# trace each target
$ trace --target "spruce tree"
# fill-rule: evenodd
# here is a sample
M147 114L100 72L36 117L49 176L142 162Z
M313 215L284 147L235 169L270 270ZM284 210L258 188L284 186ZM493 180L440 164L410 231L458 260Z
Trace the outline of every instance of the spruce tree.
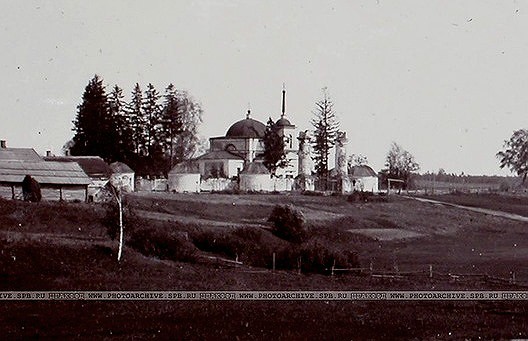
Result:
M139 83L136 83L132 92L131 99L127 106L127 110L130 123L131 134L133 150L136 159L143 155L146 155L145 146L146 145L145 138L145 117L143 111L143 94Z
M107 161L113 161L114 154L113 145L115 143L113 131L114 123L109 115L109 111L105 89L102 78L96 75L89 81L82 98L82 103L77 107L78 111L75 120L73 121L75 134L73 138L73 145L70 151L72 155L89 155L100 156Z
M313 146L315 157L315 169L317 174L321 179L326 180L328 176L328 161L330 150L334 146L336 137L339 130L339 124L333 110L334 105L329 96L326 88L323 88L323 98L316 103L316 108L314 112L315 118L311 120L314 127L314 137L315 137Z
M143 111L145 119L145 139L147 155L153 157L162 150L161 123L161 107L159 103L160 95L152 84L149 83L145 92L145 96L143 102Z
M174 164L174 146L176 137L183 132L184 123L183 118L182 107L178 93L174 85L170 83L165 90L164 100L162 112L162 130L164 146L164 151L168 156L169 160L168 165L169 171Z
M111 119L114 123L116 144L115 149L115 155L114 159L119 161L130 162L132 158L132 154L134 149L132 137L132 132L130 118L126 110L126 104L124 100L123 90L116 84L112 89L108 99L108 105Z

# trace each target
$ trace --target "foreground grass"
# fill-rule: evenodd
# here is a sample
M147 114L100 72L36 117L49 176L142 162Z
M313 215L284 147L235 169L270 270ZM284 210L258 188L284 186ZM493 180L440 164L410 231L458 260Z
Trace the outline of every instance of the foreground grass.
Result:
M329 338L344 339L387 338L452 339L494 339L527 337L526 305L516 302L254 302L6 302L0 306L0 327L4 339L23 338L131 338L172 337L198 339L281 339ZM149 211L170 214L172 222L151 221L151 226L189 232L197 228L219 232L215 221L222 220L246 226L263 223L275 203L290 203L307 213L311 227L321 241L346 246L359 253L362 264L373 262L376 269L394 270L396 264L401 271L425 269L432 263L438 272L486 272L505 276L516 270L519 281L528 275L523 269L528 259L528 238L525 224L444 207L397 199L385 204L349 204L343 197L263 196L229 196L225 195L171 196L160 195L153 197L134 196L130 202ZM168 261L146 256L126 247L122 263L115 262L116 243L109 240L100 221L104 212L96 205L44 203L36 204L2 201L0 215L0 290L266 290L459 289L498 289L482 282L449 282L423 277L392 282L373 281L367 276L346 276L300 275L293 271L270 272L260 268L232 268L204 261L194 263ZM421 233L419 238L381 241L350 230L366 228L406 229ZM199 224L181 224L177 218L181 215L196 217ZM263 229L265 244L283 243ZM203 220L211 221L211 225L203 225Z

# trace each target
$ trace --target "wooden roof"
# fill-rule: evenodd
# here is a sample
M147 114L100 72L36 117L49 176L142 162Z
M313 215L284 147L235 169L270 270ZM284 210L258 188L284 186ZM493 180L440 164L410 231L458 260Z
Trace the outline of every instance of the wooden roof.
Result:
M109 178L111 174L111 170L109 166L101 157L97 156L52 156L43 158L47 161L66 162L76 162L89 177L94 178Z
M56 185L87 185L91 183L91 180L78 164L74 162L65 162L39 161L35 162L27 161L0 161L0 183L21 183L26 175L30 175L41 184Z
M34 149L30 148L0 148L0 161L41 161L42 159Z

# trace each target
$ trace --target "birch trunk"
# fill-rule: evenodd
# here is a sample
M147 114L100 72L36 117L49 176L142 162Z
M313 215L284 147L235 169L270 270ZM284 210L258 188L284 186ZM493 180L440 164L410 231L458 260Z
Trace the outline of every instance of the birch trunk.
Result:
M123 221L122 201L120 195L120 194L118 194L117 199L119 211L119 224L120 228L119 245L117 260L120 261L122 255L123 243L124 232Z

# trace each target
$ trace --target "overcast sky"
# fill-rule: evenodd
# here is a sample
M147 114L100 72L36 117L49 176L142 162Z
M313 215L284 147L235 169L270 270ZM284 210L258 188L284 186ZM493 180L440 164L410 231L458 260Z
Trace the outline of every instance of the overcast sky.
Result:
M315 103L321 96L321 88L326 86L335 104L336 113L349 138L348 152L366 155L375 170L381 169L392 140L413 154L424 172L442 167L449 172L472 174L510 174L499 168L496 153L514 130L528 126L528 1L385 1L164 1L3 1L0 16L0 139L6 139L10 147L33 147L42 153L48 149L59 154L62 145L73 136L72 123L85 86L97 72L109 88L118 83L128 97L136 81L144 88L150 81L161 93L171 81L178 88L187 90L204 106L203 124L200 130L203 136L222 136L234 121L244 118L249 102L254 118L265 122L270 115L279 118L282 84L286 82L288 118L301 129L309 129Z

